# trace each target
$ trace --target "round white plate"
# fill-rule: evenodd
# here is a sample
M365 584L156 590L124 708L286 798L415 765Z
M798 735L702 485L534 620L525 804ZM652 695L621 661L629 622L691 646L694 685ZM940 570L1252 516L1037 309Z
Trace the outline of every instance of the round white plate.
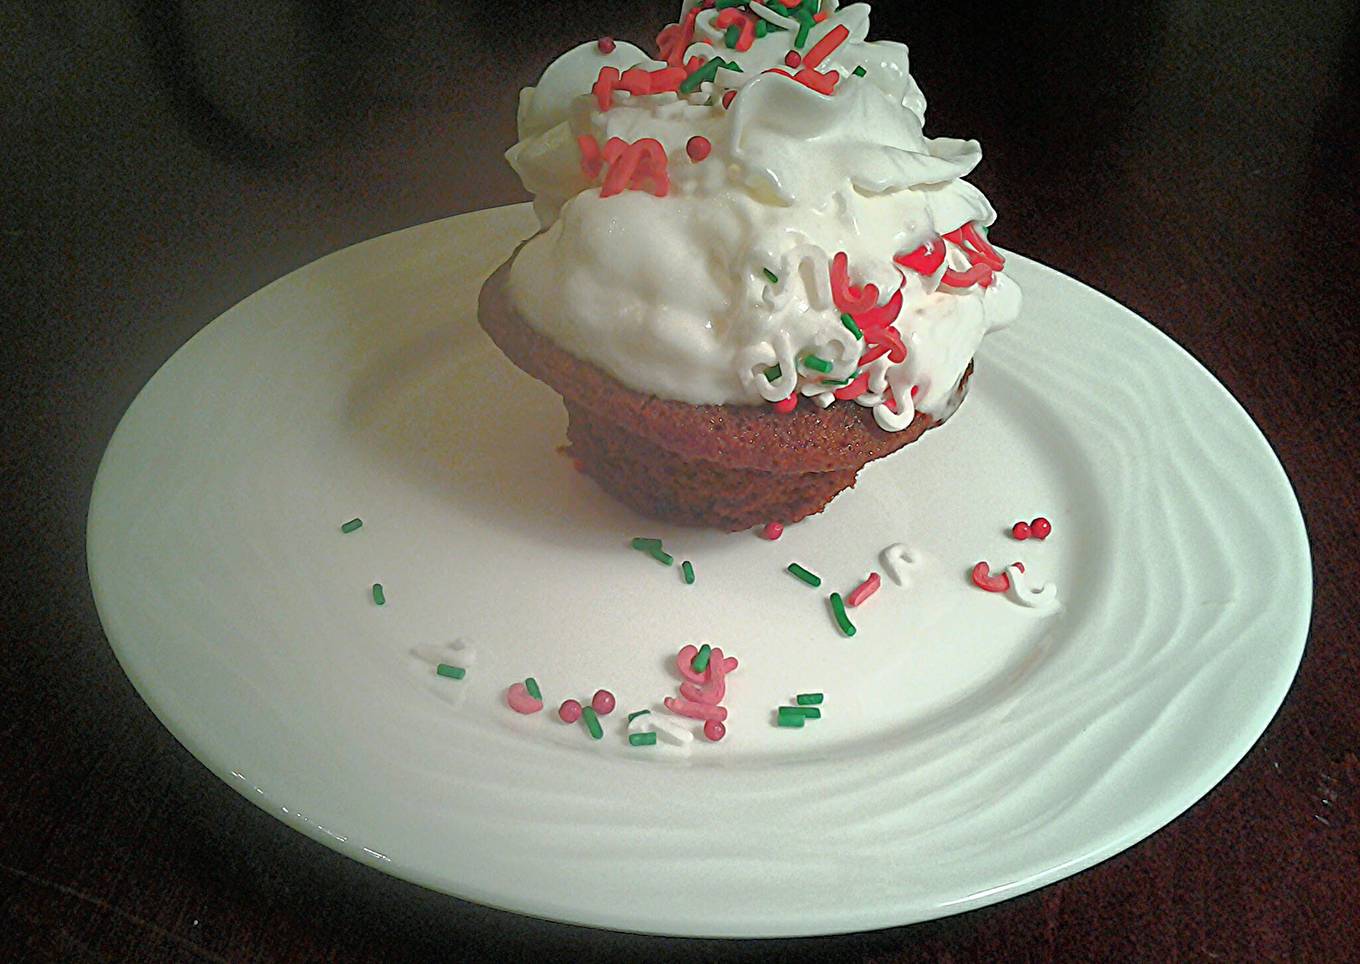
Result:
M342 250L269 285L196 334L150 381L119 424L96 478L87 532L90 576L105 631L133 683L172 733L223 780L279 819L342 853L406 879L499 908L588 925L678 935L769 936L844 932L929 919L1016 896L1094 864L1162 827L1215 785L1256 741L1284 697L1300 658L1311 606L1310 561L1301 516L1286 477L1259 431L1225 390L1175 343L1105 296L1017 255L1008 266L1027 297L1022 323L985 341L970 397L950 424L862 472L858 486L777 541L655 525L615 505L557 454L566 419L555 394L512 368L476 326L479 283L535 226L526 206L433 222ZM623 715L676 693L675 654L685 642L718 644L742 663L728 681L726 740L631 748ZM852 614L858 635L839 635L825 593L851 589L895 542L916 554L906 588L891 583ZM984 558L997 567L1022 559L1035 585L1056 584L1063 609L1049 615L971 586L969 569ZM619 697L602 742L556 719L556 704L606 686ZM824 691L823 717L798 730L774 726L775 708L806 691ZM505 707L505 687L532 674L549 708L526 718ZM1010 523L1043 514L1055 525L1047 542L1011 540ZM633 535L662 536L677 565L668 569L627 546ZM827 580L815 591L783 571L795 559ZM439 661L468 667L461 682L435 675ZM693 560L698 582L682 583L679 560Z

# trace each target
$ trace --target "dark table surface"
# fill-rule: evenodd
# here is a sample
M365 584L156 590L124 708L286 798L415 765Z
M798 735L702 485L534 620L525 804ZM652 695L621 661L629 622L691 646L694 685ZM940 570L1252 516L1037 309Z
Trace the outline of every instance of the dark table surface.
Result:
M512 141L515 96L561 48L604 32L645 44L678 4L644 2L305 4L280 0L87 2L1 5L0 269L4 295L4 665L0 746L0 959L50 960L594 958L808 956L818 959L1340 959L1360 955L1360 698L1356 698L1360 606L1356 293L1360 23L1355 3L1278 4L1162 2L987 14L956 3L881 4L874 35L909 42L914 72L931 102L928 132L980 138L987 156L973 179L1002 213L994 238L1111 294L1187 347L1240 399L1275 447L1299 494L1314 550L1316 596L1310 641L1293 691L1259 743L1219 786L1163 831L1092 870L1001 905L913 927L811 941L722 943L635 937L533 921L438 895L356 864L287 829L212 776L163 729L126 680L102 634L84 572L84 520L98 459L122 413L151 374L197 329L267 282L334 249L403 226L524 198L500 153Z

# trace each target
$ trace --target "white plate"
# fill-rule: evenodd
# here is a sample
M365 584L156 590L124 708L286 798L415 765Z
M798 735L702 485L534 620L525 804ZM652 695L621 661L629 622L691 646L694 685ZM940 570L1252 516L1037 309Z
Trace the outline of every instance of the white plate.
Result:
M1310 610L1310 564L1302 519L1285 476L1259 431L1225 390L1179 347L1121 306L1052 270L1012 255L1027 306L1020 325L986 340L970 397L951 424L863 472L856 488L778 541L656 526L616 506L556 453L566 421L556 395L511 367L475 326L479 283L534 226L526 207L513 207L435 222L345 249L269 285L202 330L155 375L122 419L99 469L88 524L89 567L99 613L124 669L160 719L195 756L248 799L329 847L400 877L490 905L569 922L674 935L775 936L855 931L942 916L1017 895L1095 864L1165 825L1218 782L1257 739L1283 699L1301 655ZM684 642L717 643L743 663L729 681L729 736L716 746L630 748L622 716L677 691L671 659ZM825 592L850 589L898 541L924 556L909 589L889 584L853 614L859 635L841 638L828 615ZM1056 582L1065 608L1047 617L971 586L967 573L980 558L1000 566L1022 558L1034 580ZM600 743L555 718L556 704L605 686L620 700ZM800 730L774 727L774 708L809 690L825 691L824 717ZM549 709L523 718L504 706L506 685L531 674L540 680ZM669 570L627 547L634 534L661 535L678 562ZM1008 525L1043 513L1055 524L1047 543L1012 541ZM819 593L782 571L794 559L827 578ZM461 683L434 675L438 660L470 665ZM681 583L679 559L694 560L697 584ZM372 604L371 583L385 585L387 606ZM357 515L363 529L343 536L339 524Z

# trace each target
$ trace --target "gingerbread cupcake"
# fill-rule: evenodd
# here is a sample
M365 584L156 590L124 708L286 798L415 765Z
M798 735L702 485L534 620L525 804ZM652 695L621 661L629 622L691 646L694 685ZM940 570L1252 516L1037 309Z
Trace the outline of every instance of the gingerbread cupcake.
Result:
M945 421L963 400L980 338L1015 319L1021 298L985 232L996 216L982 194L961 179L981 160L977 142L924 137L924 101L909 72L906 47L868 40L868 5L727 3L684 3L679 21L660 32L658 59L629 44L604 39L577 47L556 60L519 101L519 142L506 155L534 197L542 229L485 283L479 309L481 325L515 364L561 393L568 412L570 453L607 492L646 515L674 522L734 530L770 521L792 522L821 510L871 460L896 451Z

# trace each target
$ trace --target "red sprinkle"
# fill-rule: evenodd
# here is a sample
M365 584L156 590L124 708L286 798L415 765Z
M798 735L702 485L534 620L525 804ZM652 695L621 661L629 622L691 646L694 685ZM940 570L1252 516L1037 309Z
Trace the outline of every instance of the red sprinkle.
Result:
M804 67L794 75L794 79L813 90L824 95L829 96L833 94L836 83L841 79L838 72L833 70L826 73L822 73L810 68Z
M847 604L852 607L857 607L876 592L880 588L881 579L877 572L872 572L869 577L846 597Z
M616 700L613 694L609 691L604 689L599 689L593 696L591 705L598 715L603 716L607 715L613 711L616 705Z
M826 12L820 12L813 15L813 19L815 23L819 23L823 22L828 18L829 14Z
M1031 521L1029 528L1034 537L1040 540L1044 540L1051 534L1052 528L1051 522L1044 517L1038 517Z
M769 541L775 541L783 534L784 528L783 524L776 522L770 522L763 527L762 536Z
M1003 571L995 575L990 575L988 565L985 561L981 561L972 569L972 580L976 586L990 592L996 593L1005 592L1010 589L1010 580L1008 575Z
M616 44L612 37L605 36L598 39L597 44L599 51L606 54L611 53L615 50Z
M737 90L729 90L723 95L722 104L724 108L729 108L733 100L737 94Z
M574 723L580 719L582 712L582 706L577 700L571 699L567 699L559 707L558 715L562 721L569 724Z
M849 29L843 25L838 25L829 32L803 56L803 63L805 67L816 68L838 47L849 37Z
M786 55L784 61L785 65L791 68L797 68L801 66L802 62L802 56L796 51L791 50Z
M895 262L923 275L931 275L936 271L945 258L945 247L942 239L936 237L910 252L894 256Z
M855 399L867 390L869 378L868 373L862 373L848 384L833 391L833 395L837 400Z
M592 90L601 110L606 111L612 107L614 90L618 84L621 74L617 68L610 66L602 67Z
M789 413L794 411L797 404L797 397L795 393L782 400L774 403L772 406L776 412L783 414Z
M1030 538L1032 533L1030 524L1021 521L1014 524L1011 531L1011 535L1018 541L1024 541Z
M725 725L721 721L714 719L710 719L705 722L703 729L703 733L708 740L715 742L722 740L726 733Z
M845 252L839 252L834 256L830 269L830 281L834 301L838 310L853 315L868 311L876 306L879 293L877 287L867 283L862 289L854 287L849 280L848 257Z
M711 142L707 138L700 135L695 135L688 140L686 146L686 151L690 159L696 163L700 162L709 156L712 148Z
M644 69L635 67L623 72L617 86L635 95L645 95L651 93L652 78L650 73Z

